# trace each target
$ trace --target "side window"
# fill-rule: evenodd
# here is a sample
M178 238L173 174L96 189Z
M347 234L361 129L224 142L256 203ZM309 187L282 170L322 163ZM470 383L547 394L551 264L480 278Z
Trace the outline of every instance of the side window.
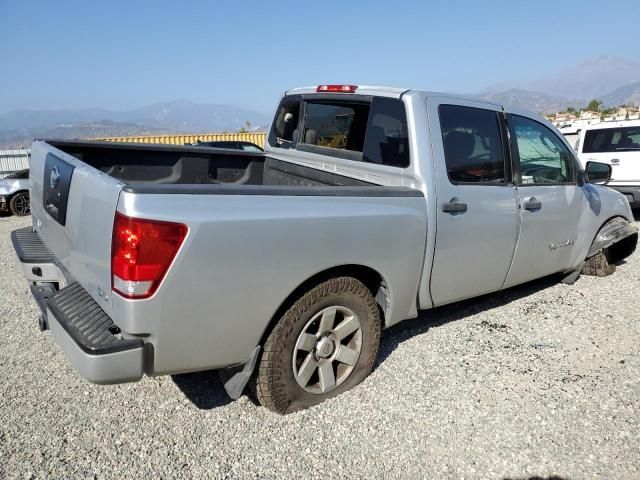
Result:
M404 104L401 100L381 97L375 97L372 102L364 145L363 160L367 162L405 168L409 165L409 146L407 120Z
M571 152L552 130L533 120L512 114L509 118L509 127L511 131L511 141L515 140L517 149L515 170L517 183L521 185L531 185L571 183L575 181L575 172L573 156Z
M439 113L446 166L449 178L452 183L486 184L505 183L505 168L504 151L501 136L498 113L494 111L454 105L440 105Z
M636 126L634 127L622 127L587 130L585 137L583 148L583 153L612 153L622 151L632 151L640 149L640 127Z
M269 143L280 148L290 148L298 140L298 124L300 116L300 96L291 96L283 98L278 108L269 137Z
M366 126L370 108L368 104L331 101L333 102L318 102L306 102L304 133L300 143L328 148L358 152L362 152L363 148Z

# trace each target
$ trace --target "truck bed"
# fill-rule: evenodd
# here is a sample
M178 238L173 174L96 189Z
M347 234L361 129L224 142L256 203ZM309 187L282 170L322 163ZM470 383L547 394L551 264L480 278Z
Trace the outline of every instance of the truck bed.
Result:
M192 185L211 186L215 185L274 186L374 186L371 183L278 160L263 153L203 147L83 141L47 140L47 143L116 179L127 185ZM163 188L163 192L174 190ZM186 191L184 187L177 191Z

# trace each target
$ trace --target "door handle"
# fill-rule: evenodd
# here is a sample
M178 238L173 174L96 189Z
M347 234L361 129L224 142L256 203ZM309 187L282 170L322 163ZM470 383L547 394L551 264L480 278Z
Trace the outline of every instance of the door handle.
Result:
M532 211L536 211L541 209L542 205L543 204L534 197L531 197L529 200L524 203L523 207L525 210Z
M467 204L458 202L457 198L453 197L448 203L444 203L442 207L443 212L452 214L459 213L463 213L467 211Z

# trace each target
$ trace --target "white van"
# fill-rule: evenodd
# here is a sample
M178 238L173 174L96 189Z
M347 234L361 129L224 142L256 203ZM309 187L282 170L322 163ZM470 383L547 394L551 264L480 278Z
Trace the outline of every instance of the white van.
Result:
M633 208L640 208L640 121L607 122L583 127L577 147L578 156L583 168L589 160L610 164L612 168L612 176L608 186L624 194Z

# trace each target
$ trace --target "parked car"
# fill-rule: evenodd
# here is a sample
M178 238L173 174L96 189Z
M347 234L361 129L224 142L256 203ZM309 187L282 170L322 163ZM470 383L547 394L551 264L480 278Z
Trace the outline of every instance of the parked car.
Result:
M635 249L638 234L625 196L602 185L609 180L610 166L590 161L583 172L569 145L551 124L534 114L493 103L446 94L391 88L333 85L289 90L278 106L264 153L154 145L132 145L57 140L33 142L31 165L34 226L12 232L13 243L42 314L40 328L48 329L83 377L98 384L137 381L142 377L221 368L224 385L231 398L238 398L248 381L262 405L282 414L313 405L356 386L370 373L375 361L382 329L418 315L418 311L505 289L547 275L560 273L570 283L582 272L606 276Z
M576 151L583 167L588 161L595 161L605 163L611 166L612 170L611 179L607 186L622 193L627 199L633 208L640 208L640 121L625 121L621 122L608 122L584 126L580 131Z
M205 147L221 148L240 150L256 152L260 152L264 151L261 147L251 142L243 141L199 141L192 145L196 146Z
M8 211L17 216L29 215L30 211L29 180L29 169L25 169L11 174L0 180L0 211Z

